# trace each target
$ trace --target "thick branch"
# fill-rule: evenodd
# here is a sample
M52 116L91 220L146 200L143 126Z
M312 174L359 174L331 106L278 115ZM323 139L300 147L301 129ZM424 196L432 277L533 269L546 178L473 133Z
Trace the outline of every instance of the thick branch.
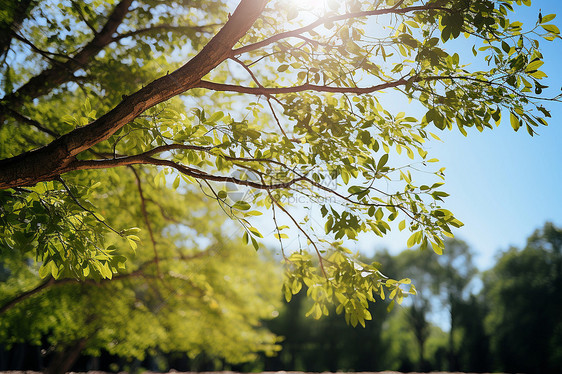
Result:
M12 158L0 161L0 189L34 184L41 181L52 180L59 174L68 169L69 164L73 162L77 154L108 138L123 126L131 121L146 110L194 87L199 83L201 78L207 74L228 57L234 44L244 35L264 9L267 0L242 0L239 5L226 24L197 55L183 66L172 73L154 81L135 93L127 97L112 110L84 127L78 128L63 136L44 147Z

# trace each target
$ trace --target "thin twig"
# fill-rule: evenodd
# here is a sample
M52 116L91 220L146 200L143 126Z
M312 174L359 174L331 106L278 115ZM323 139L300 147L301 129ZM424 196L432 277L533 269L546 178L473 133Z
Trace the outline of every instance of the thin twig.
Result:
M115 233L120 236L122 236L122 234L110 226L104 221L99 218L94 212L87 208L82 205L78 200L72 193L70 189L64 181L60 175L59 177L55 179L57 180L61 183L68 193L69 195L80 208L89 213L99 222Z
M325 278L328 280L328 276L325 270L323 262L324 260L316 244L309 235L300 225L292 215L274 198L269 190L267 192L273 203L277 206L291 219L298 229L298 230L302 232L314 248L318 257L321 270Z
M152 243L157 274L160 279L161 276L159 264L159 259L156 242L155 238L153 233L152 226L148 217L148 213L147 212L145 199L142 186L141 180L137 172L133 166L128 166L133 173L134 174L141 201L141 209L149 234Z

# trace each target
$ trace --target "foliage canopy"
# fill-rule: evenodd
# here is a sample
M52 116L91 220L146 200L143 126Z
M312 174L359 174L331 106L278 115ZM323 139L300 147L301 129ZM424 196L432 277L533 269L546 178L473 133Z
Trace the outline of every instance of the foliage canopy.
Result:
M551 114L542 104L543 78L540 42L560 38L553 15L538 15L536 23L526 28L512 17L517 6L530 5L530 0L434 0L326 1L320 8L306 2L243 0L237 2L132 0L110 1L15 1L2 12L2 29L10 31L0 39L2 56L0 119L0 248L15 259L31 255L42 264L38 273L43 277L88 279L111 278L131 271L124 264L131 251L152 241L155 259L160 251L152 233L139 245L138 222L119 220L119 203L134 193L141 197L139 218L150 233L150 210L165 203L157 193L143 194L143 189L168 189L179 198L196 188L244 228L243 238L257 249L262 238L254 216L270 215L288 267L284 290L287 300L305 285L315 302L309 313L317 318L328 312L325 304L332 301L353 326L371 318L366 306L376 296L399 300L415 290L408 279L388 280L374 264L363 263L341 244L365 231L382 237L391 231L391 222L412 233L407 245L443 251L443 236L452 236L451 228L463 225L442 204L447 193L442 190L443 169L434 168L425 148L426 140L439 137L431 131L456 128L466 136L468 128L492 128L506 115L515 131L523 126L532 136ZM379 95L391 91L391 100L415 101L424 114L419 118L391 110ZM286 253L288 225L306 242L293 253ZM137 176L138 188L106 182L127 171ZM464 36L472 46L473 56L450 52ZM302 218L299 207L299 197L312 203ZM418 170L435 174L430 183L419 177Z

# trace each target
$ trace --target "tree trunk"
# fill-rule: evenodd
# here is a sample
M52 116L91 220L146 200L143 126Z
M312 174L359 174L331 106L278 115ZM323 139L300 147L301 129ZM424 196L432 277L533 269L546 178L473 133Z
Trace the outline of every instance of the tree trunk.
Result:
M449 302L450 308L450 329L448 339L448 361L449 371L453 371L454 369L454 335L455 321L453 307L454 309L453 302L450 298L450 304Z
M48 366L45 370L45 374L64 374L70 370L80 355L80 354L84 348L87 341L86 339L81 339L71 346L66 348L61 351L55 353L55 355L50 362Z

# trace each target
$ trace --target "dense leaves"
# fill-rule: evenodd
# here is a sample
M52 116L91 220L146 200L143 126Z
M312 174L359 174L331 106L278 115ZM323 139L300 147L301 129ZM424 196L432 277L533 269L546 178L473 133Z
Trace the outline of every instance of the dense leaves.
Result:
M0 343L9 348L19 341L42 347L48 352L47 359L57 354L68 360L76 346L84 354L99 356L103 351L127 359L141 359L155 352L180 352L193 358L203 353L210 359L238 363L254 359L257 352L273 353L278 349L275 336L262 327L262 321L276 316L282 275L274 261L246 247L237 238L229 238L225 233L232 229L211 204L192 191L174 193L150 183L143 183L140 197L137 182L143 171L125 170L126 174L111 170L104 172L104 185L97 188L95 192L105 195L97 207L103 212L111 212L116 223L138 220L142 229L135 230L135 251L123 244L116 234L110 261L101 251L94 256L95 262L87 259L78 274L52 274L53 270L38 262L34 258L3 251L0 264L3 276L0 283ZM96 264L101 264L106 279L86 272L91 268L96 269ZM114 259L126 260L127 269L111 264ZM48 372L63 372L69 368L50 366ZM158 196L162 200L153 200L147 196ZM32 240L49 242L41 237ZM91 214L78 209L78 214ZM201 215L210 219L200 220Z
M415 291L408 278L389 280L375 264L362 262L342 246L345 240L355 240L362 234L386 236L394 223L411 233L407 244L442 253L443 239L463 224L442 204L447 195L442 189L443 169L434 166L425 146L436 130L456 128L465 135L468 128L492 128L506 115L516 131L523 126L532 136L551 114L542 104L543 74L539 39L550 41L560 37L552 15L540 15L535 25L522 26L513 10L530 1L415 1L330 1L318 9L283 1L241 0L235 10L225 1L30 1L22 14L5 11L0 21L9 33L3 44L0 115L0 200L0 247L7 257L36 259L42 278L108 279L134 270L122 265L143 239L136 228L144 225L155 263L163 250L155 238L167 227L151 228L149 210L163 204L159 189L175 200L196 188L243 228L242 238L258 250L264 233L255 217L264 213L273 223L288 270L283 292L288 300L305 285L314 303L308 314L317 317L327 314L330 302L353 326L371 318L367 305L378 297L399 301ZM378 93L391 92L395 103L415 101L424 114L420 119L391 109ZM120 204L133 193L140 196L141 213L129 219L119 219ZM138 188L104 183L136 166ZM456 53L454 40L466 36L475 56Z
M492 349L497 353L499 366L506 371L520 371L532 373L559 371L562 364L561 343L562 320L560 314L562 295L562 230L547 222L544 227L537 231L528 239L527 246L521 250L512 248L503 255L494 268L486 274L485 281L488 297L491 302L487 321L490 331L495 332L491 336Z

